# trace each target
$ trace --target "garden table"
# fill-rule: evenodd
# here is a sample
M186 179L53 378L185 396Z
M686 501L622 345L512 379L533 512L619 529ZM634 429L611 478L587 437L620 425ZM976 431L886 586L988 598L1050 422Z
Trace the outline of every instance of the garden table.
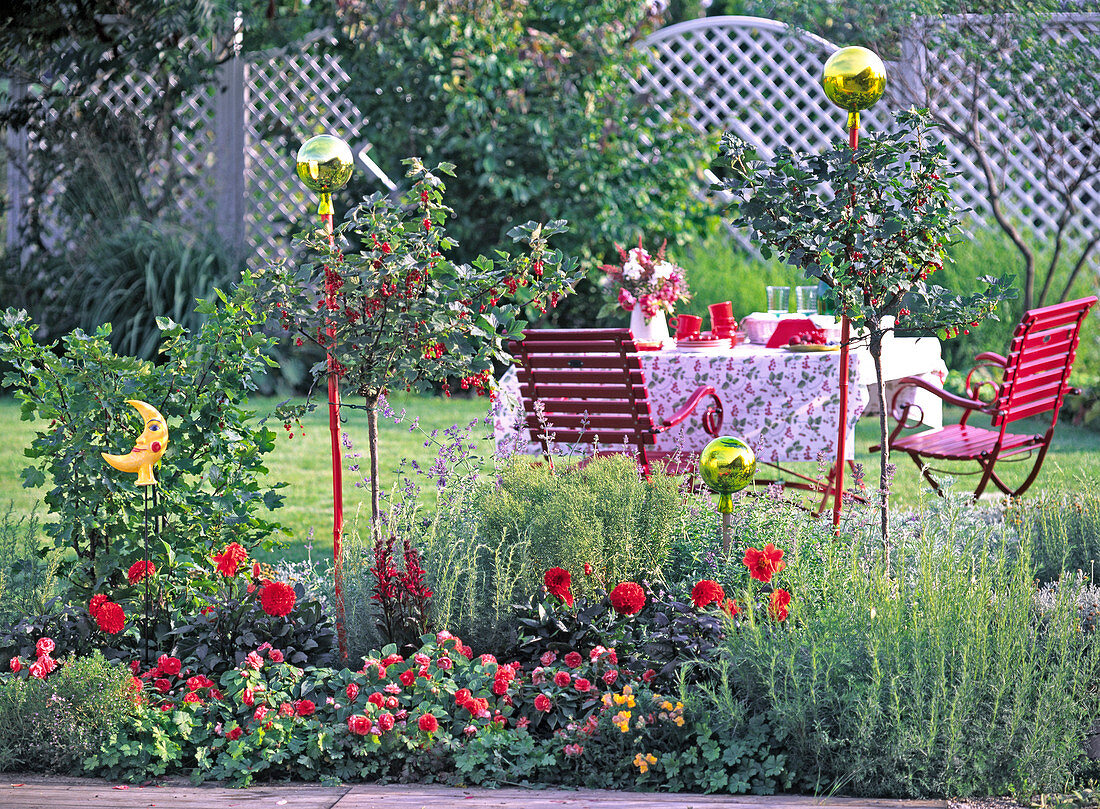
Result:
M639 353L655 421L671 416L698 385L714 385L725 409L722 434L744 438L760 461L772 463L818 461L823 453L835 458L839 409L839 351L801 352L755 345L744 345L710 353L696 353L672 349ZM884 379L895 380L908 376L923 376L943 382L947 373L937 338L889 338L884 341L882 356ZM498 453L506 457L518 453L537 454L542 450L521 428L522 418L516 369L510 368L499 381L497 402L494 407L494 430ZM874 363L866 347L854 347L850 357L846 457L853 458L853 429L859 417L873 410ZM700 452L710 439L699 421L691 419L657 437L655 450ZM941 402L935 397L909 387L903 397L923 409L923 423L931 427L942 427ZM888 382L887 404L893 394Z

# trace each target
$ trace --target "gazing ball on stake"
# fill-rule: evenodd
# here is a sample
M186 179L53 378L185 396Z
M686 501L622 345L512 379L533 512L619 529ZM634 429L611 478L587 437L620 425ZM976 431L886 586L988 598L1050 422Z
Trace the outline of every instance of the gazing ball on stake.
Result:
M332 213L331 193L344 187L350 178L353 165L353 158L351 150L347 143L337 137L325 134L316 136L306 141L299 150L296 160L296 168L298 176L307 187L320 194L321 200L318 212L323 215Z
M827 96L835 105L849 112L848 128L858 127L859 111L870 107L880 99L886 87L886 72L883 62L874 52L859 46L849 46L836 51L824 65L822 85Z
M711 491L719 495L718 511L723 514L731 514L733 507L731 495L745 488L754 478L756 467L756 459L753 450L742 440L735 437L723 436L713 440L705 447L700 456L699 465L700 476Z

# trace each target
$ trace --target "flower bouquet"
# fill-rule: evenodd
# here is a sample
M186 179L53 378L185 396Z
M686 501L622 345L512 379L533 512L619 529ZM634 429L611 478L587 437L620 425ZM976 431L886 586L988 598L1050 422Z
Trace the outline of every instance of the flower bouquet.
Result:
M664 242L653 256L643 246L640 238L639 245L629 251L617 246L621 261L621 265L602 265L600 269L607 273L601 283L609 297L614 296L600 311L600 318L610 315L617 307L631 313L639 307L647 324L660 313L672 314L676 301L688 301L691 297L686 287L684 270L666 259Z

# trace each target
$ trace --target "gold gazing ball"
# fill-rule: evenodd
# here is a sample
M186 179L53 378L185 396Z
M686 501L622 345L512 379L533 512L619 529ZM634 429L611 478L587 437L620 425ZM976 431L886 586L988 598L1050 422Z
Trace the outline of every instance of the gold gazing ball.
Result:
M713 440L705 447L700 456L699 465L700 475L705 483L714 493L727 496L743 489L752 482L756 468L756 460L754 452L742 439L724 436Z
M849 112L857 112L868 108L880 99L886 87L886 73L883 61L873 52L860 46L849 46L836 51L824 65L822 84L827 97L839 107Z
M337 137L325 134L316 136L306 141L301 147L297 156L296 169L299 177L307 187L316 192L327 194L344 187L350 178L353 165L353 158L351 150L347 143Z

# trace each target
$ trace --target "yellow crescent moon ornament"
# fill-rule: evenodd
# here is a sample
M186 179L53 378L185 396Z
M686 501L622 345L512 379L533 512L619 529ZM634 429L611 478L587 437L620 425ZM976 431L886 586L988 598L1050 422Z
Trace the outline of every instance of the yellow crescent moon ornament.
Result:
M347 143L337 137L325 134L316 136L306 141L299 150L296 160L296 170L299 177L307 187L320 194L319 214L333 214L331 193L344 187L352 175L353 159L351 150Z
M138 473L137 485L141 486L156 485L157 482L153 474L152 466L159 462L167 446L169 437L166 422L158 410L144 401L136 400L127 400L127 404L131 405L144 420L144 430L137 439L132 450L126 455L101 454L105 461L114 468L127 473Z
M870 107L880 99L886 88L886 71L883 62L872 50L858 46L850 46L840 49L831 55L824 65L822 85L827 96L835 105L849 112L848 128L858 127L859 111Z
M733 437L720 437L713 440L705 447L700 456L699 465L700 476L711 491L719 495L718 511L723 514L729 514L733 511L732 494L745 488L753 480L757 464L753 450L741 439Z

